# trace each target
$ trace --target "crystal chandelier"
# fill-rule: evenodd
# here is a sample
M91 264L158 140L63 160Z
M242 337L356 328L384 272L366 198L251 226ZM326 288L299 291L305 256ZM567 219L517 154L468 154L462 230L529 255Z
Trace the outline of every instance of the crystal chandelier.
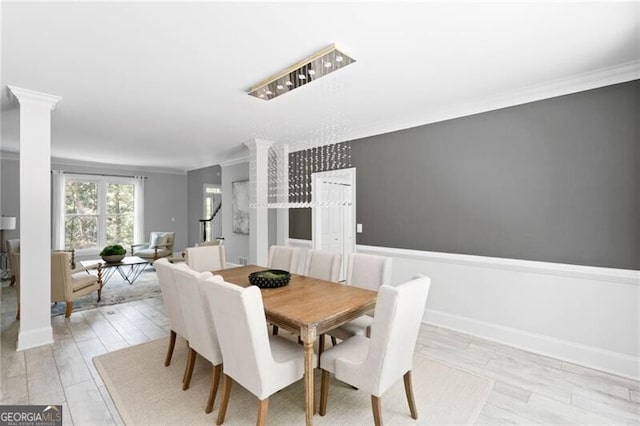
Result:
M322 203L313 199L312 174L319 172L335 171L338 175L340 170L352 167L351 144L346 138L347 120L336 100L345 90L345 84L338 78L327 78L316 83L315 90L306 94L313 96L309 100L321 113L316 116L317 123L311 131L298 123L295 118L284 116L269 120L265 119L254 125L253 133L255 138L272 142L267 152L268 164L266 176L266 198L263 193L258 201L255 192L251 192L250 207L285 208L302 208L336 206L341 205L347 201L337 201L336 197L326 197L331 201ZM291 90L329 73L329 68L325 64L337 65L332 70L355 61L332 45L327 48L291 67L286 71L269 79L261 86L252 89L252 95L259 97L260 93L266 94L264 99L271 99L287 91L277 92L278 85L286 87L286 80L302 70L307 71L315 69L327 71L313 73L301 80L306 82L296 86L291 86ZM258 178L256 146L249 148L250 172L250 180L255 183ZM260 179L265 179L265 175L263 171Z

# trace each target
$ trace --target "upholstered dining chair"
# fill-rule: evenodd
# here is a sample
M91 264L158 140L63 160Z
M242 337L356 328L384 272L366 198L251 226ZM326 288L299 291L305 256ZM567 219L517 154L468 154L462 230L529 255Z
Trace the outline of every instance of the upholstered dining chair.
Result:
M254 286L245 288L225 282L218 278L212 278L204 289L210 304L224 360L224 373L223 394L218 413L217 424L220 425L224 422L233 380L255 395L259 400L257 426L266 424L269 396L281 389L301 379L304 373L304 361L303 350L300 345L278 336L269 336L260 289Z
M391 258L381 256L355 253L353 253L348 256L346 284L355 286L375 291L382 285L387 285L391 283L391 273L392 263ZM373 321L371 315L364 315L352 321L328 332L334 346L337 344L337 338L344 340L355 335L369 335L370 327ZM324 335L320 337L319 345L319 354L324 350Z
M9 268L11 276L10 279L10 286L14 286L16 283L17 275L19 266L19 262L16 262L13 255L20 252L20 239L8 239L6 243L7 254L9 262Z
M391 258L381 256L357 253L353 253L348 256L346 285L352 285L369 290L378 291L379 286L391 284L391 276L392 262ZM336 338L344 340L355 335L363 335L368 336L373 319L370 315L364 315L326 333L332 336L332 344L336 344Z
M187 330L176 284L173 271L176 267L168 261L165 257L164 259L159 259L154 263L163 300L166 308L169 321L170 333L170 339L165 360L165 367L170 365L175 346L177 334L188 341Z
M186 255L185 260L188 266L192 269L199 272L220 270L225 268L226 264L225 253L225 247L222 245L211 245L209 246L203 246L186 248L185 251Z
M304 275L319 279L337 282L340 276L340 272L342 265L342 254L318 250L309 250L307 254L305 265Z
M169 257L173 255L173 251L175 238L175 232L151 232L149 242L131 245L131 255L139 257L149 261L151 263L155 262L158 259L164 257Z
M326 413L330 373L334 374L336 379L347 383L370 394L375 426L382 425L381 402L381 395L403 376L405 391L412 419L417 419L418 415L414 399L411 378L412 360L416 342L430 286L430 279L422 275L408 282L395 287L384 284L379 290L371 332L371 338L357 335L327 350L321 355L320 366L322 370L320 416Z
M300 249L293 247L274 245L270 247L268 263L268 268L275 269L285 270L291 273L298 273L299 253ZM278 327L274 325L273 328L273 335L278 335Z
M299 249L294 247L282 246L274 246L276 245L270 247L268 263L268 267L274 269L279 269L288 271L292 273L298 273L298 269Z
M209 396L205 409L208 414L212 411L221 374L223 360L212 316L207 303L205 311L205 301L201 296L198 280L203 280L212 276L211 272L195 272L183 264L178 264L173 271L186 326L189 344L189 352L182 390L188 390L194 368L197 354L211 362L213 366Z

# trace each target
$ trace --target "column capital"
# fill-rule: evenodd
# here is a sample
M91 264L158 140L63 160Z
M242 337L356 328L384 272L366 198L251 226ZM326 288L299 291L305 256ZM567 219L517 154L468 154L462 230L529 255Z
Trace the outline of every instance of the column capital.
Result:
M272 146L275 142L255 138L257 139L252 139L248 141L244 142L244 145L248 147L246 148L252 149L250 148L264 147L268 148Z
M26 101L38 102L49 106L52 111L57 104L62 98L59 96L44 93L9 85L7 85L9 90L16 98L20 104Z

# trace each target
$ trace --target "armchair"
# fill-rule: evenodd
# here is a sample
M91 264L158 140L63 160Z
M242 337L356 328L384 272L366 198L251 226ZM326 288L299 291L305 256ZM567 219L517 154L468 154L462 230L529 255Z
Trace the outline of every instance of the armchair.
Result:
M172 256L175 237L175 232L151 232L149 242L131 245L131 250L132 256L136 256L148 260L152 263L159 258Z
M10 281L10 286L15 286L17 279L17 271L19 263L15 262L14 255L20 252L20 239L11 239L6 241L7 252L9 263L9 268L11 276Z
M73 301L78 298L94 291L98 291L98 303L101 299L102 282L99 278L86 272L94 267L87 268L81 267L72 269L72 256L73 252L63 251L53 251L51 254L51 303L62 301L66 302L65 318L69 318L73 308ZM13 253L12 260L16 266L15 270L16 276L16 286L18 301L18 307L16 316L16 320L20 320L20 253Z
M71 261L69 254L66 252L59 251L51 253L51 301L54 302L62 301L66 302L65 318L69 318L73 308L73 300L90 293L94 291L98 291L98 303L101 299L101 295L102 281L97 277L87 273L87 268L81 267L72 269L70 265Z

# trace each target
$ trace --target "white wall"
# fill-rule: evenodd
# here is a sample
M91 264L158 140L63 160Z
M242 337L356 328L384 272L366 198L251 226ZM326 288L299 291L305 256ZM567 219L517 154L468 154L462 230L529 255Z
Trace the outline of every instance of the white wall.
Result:
M225 238L224 242L227 261L231 263L239 263L239 257L249 257L249 236L247 235L233 233L232 228L232 182L237 181L249 180L249 162L248 161L236 164L226 165L222 164L222 233Z
M640 271L615 269L420 251L357 245L358 252L389 256L393 258L393 285L409 280L416 273L426 274L433 280L424 318L425 322L475 335L560 359L633 378L640 379ZM308 248L312 244L306 240L290 240L289 244Z

